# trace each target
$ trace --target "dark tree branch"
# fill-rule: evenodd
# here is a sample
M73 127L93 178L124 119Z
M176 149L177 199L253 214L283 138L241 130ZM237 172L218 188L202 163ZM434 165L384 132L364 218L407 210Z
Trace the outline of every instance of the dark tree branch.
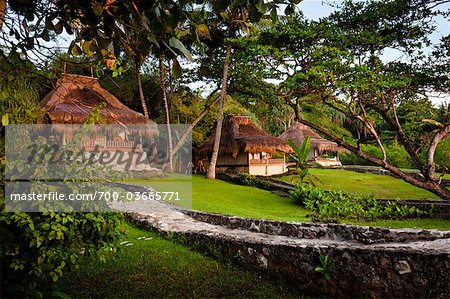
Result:
M444 186L433 180L427 180L419 178L414 174L405 172L394 166L378 158L364 152L360 149L352 145L332 134L326 130L319 126L311 122L301 119L300 122L314 129L320 133L324 135L335 142L339 145L366 160L384 168L402 179L407 182L418 187L425 189L435 194L444 199L450 200L450 191Z

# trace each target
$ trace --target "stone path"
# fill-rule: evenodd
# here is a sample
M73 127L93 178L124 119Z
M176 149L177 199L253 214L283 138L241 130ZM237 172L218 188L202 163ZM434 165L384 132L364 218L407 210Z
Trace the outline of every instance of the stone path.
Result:
M141 201L139 202L114 202L110 207L124 212L133 220L151 228L166 236L182 236L180 240L202 251L227 260L238 261L246 266L258 268L295 281L294 285L307 294L316 294L320 296L380 298L402 297L415 298L446 298L450 292L450 231L375 228L330 224L290 223L235 217L185 210L157 201ZM324 267L319 259L323 256L329 256L331 267L329 280L315 270L319 266Z
M300 239L296 238L258 233L240 229L231 229L218 225L211 224L196 220L182 212L178 209L168 204L161 203L154 201L136 203L119 203L115 202L111 207L119 211L130 213L136 219L144 221L158 231L166 233L197 233L217 237L229 237L248 242L259 242L276 244L295 245L299 246L318 245L330 246L343 245L353 246L358 243L350 243L346 241L338 241L326 239Z
M338 240L326 238L317 238L313 239L307 238L290 237L279 235L260 233L244 229L232 229L219 225L212 224L197 220L182 212L182 210L172 205L156 201L141 201L137 202L114 202L110 208L129 213L135 218L145 222L156 230L165 233L197 233L210 236L231 238L248 242L296 246L342 246L355 248L360 247L382 248L385 249L388 247L416 248L434 250L446 250L450 255L450 236L444 238L428 241L406 242L393 242L373 244L365 244L352 240ZM411 231L410 229L396 231ZM419 232L423 230L412 230Z

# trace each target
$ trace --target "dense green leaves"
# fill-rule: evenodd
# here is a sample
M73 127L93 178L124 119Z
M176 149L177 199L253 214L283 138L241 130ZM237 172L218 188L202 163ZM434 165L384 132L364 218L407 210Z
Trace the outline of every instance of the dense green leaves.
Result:
M341 191L326 191L312 185L297 183L295 190L291 191L291 197L295 203L305 207L310 210L312 219L318 221L336 222L343 219L364 220L393 219L405 218L422 216L426 213L415 207L409 207L398 202L392 201L387 204L382 204L377 199L372 196L363 196Z
M117 228L120 218L117 214L79 213L5 213L5 189L1 188L0 195L0 258L2 262L1 273L1 297L43 297L44 288L50 287L52 282L57 280L71 269L76 266L79 258L84 255L92 255L102 258L105 248L115 248L115 242L119 235ZM35 123L42 115L39 109L39 100L46 92L45 88L48 83L47 73L38 71L33 65L14 54L7 55L0 55L0 73L2 74L0 82L0 96L2 124L26 124ZM4 137L5 128L1 127L0 182L5 183L5 166L14 167L21 171L25 171L29 165L23 161L17 165L5 164ZM23 149L26 139L22 139L23 143L13 144L15 151L19 155ZM74 165L67 165L65 171L76 173L82 169ZM37 171L47 172L47 167L43 165ZM45 297L51 296L46 293Z

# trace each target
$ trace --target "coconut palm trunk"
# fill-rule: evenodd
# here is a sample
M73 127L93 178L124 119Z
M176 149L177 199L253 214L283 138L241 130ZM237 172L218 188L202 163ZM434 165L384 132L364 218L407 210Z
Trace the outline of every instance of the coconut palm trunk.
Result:
M173 172L173 164L172 149L173 147L172 142L172 138L170 122L169 105L167 95L165 88L165 69L163 56L161 53L159 56L159 71L160 87L165 107L165 115L167 127L168 149L168 162L169 172Z
M136 69L136 73L138 84L139 93L141 104L143 109L144 115L147 118L149 118L148 110L147 107L143 91L140 73L140 67L141 65L139 61L137 59L135 63Z
M221 137L221 133L223 120L223 115L224 105L226 97L227 91L227 82L229 65L230 61L231 51L231 47L232 47L230 42L228 42L227 45L223 72L222 85L220 100L220 105L218 115L213 148L212 156L206 175L207 179L215 179L216 171L216 167L219 151Z

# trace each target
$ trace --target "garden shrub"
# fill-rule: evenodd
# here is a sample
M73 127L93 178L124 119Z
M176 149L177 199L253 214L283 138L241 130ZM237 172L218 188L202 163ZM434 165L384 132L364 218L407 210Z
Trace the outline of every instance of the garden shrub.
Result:
M239 173L239 174L236 179L238 183L243 184L241 185L256 187L269 190L271 187L271 183L263 179L261 179L253 175L252 175L245 173Z
M420 216L426 213L417 208L399 204L398 202L390 202L385 205L380 203L375 197L367 195L357 195L339 190L340 191L327 191L311 185L298 183L294 191L290 191L291 197L296 204L302 205L312 212L311 216L313 220L320 221L336 222L339 219L370 220L393 218L397 219Z
M79 259L83 256L97 256L101 261L105 259L107 253L117 250L116 242L119 238L121 232L118 227L121 220L121 214L113 213L25 213L21 212L9 213L4 212L4 195L2 192L2 211L0 215L0 257L2 265L1 270L1 297L46 297L51 296L51 285L77 265Z
M119 228L122 218L121 213L61 213L47 212L41 213L5 212L5 197L4 188L0 188L0 249L1 271L0 275L1 289L0 298L35 297L55 297L56 293L51 293L52 284L75 267L82 256L96 256L101 260L105 260L106 254L117 250L119 237L122 233ZM39 108L38 94L33 92L32 85L32 80L28 80L11 69L12 79L2 78L4 82L0 82L3 89L0 98L3 105L0 111L0 115L8 115L10 124L23 123L35 123ZM4 134L0 140L0 183L5 187L5 159ZM67 165L66 173L77 173L86 169L75 165ZM28 165L20 160L21 164L7 166L24 168ZM17 146L19 151L24 142L19 142ZM26 68L25 72L31 72ZM44 164L42 171L46 169Z
M0 193L0 257L2 265L1 270L1 297L53 297L51 290L52 284L76 266L81 256L94 256L104 261L107 253L116 251L121 232L119 228L122 218L120 213L90 213L72 212L68 213L40 212L29 213L21 212L5 212L5 195L3 189ZM73 165L64 165L67 172L74 174L90 170L74 163ZM44 184L35 183L32 188L19 192L42 194L46 189ZM107 190L108 186L99 185L94 182L83 182L84 189L101 191L99 186ZM28 164L23 165L23 161L18 161L16 165L9 163L7 167L20 167L27 171L31 171ZM84 207L99 208L99 203L94 203L89 202L80 202ZM77 184L67 184L73 194L78 193ZM34 174L40 177L39 172L48 169L44 167L36 169ZM66 204L62 202L56 202L54 208ZM39 201L25 204L32 205L38 205Z

